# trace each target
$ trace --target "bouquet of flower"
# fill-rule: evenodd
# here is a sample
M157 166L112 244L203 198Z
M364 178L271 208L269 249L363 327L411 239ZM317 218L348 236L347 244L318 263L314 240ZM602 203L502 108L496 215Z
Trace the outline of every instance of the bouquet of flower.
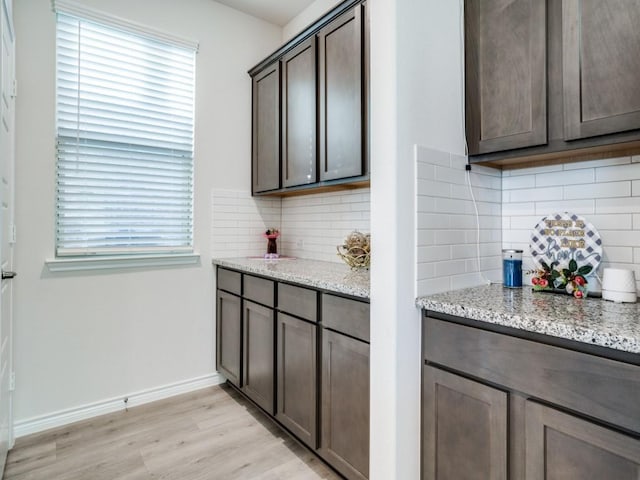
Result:
M553 261L550 265L544 262L540 262L542 269L534 270L527 273L533 274L531 281L534 290L563 290L577 298L582 298L587 296L588 290L588 284L587 275L591 273L593 267L590 265L579 266L575 259L571 259L568 264L567 268L561 268L558 261Z

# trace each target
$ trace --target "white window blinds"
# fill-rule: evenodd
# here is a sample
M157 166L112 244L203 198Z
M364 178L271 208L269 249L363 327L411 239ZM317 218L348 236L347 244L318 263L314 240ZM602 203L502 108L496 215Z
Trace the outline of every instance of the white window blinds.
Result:
M184 252L193 251L193 151L195 50L107 25L58 12L57 20L57 155L56 252L57 256Z

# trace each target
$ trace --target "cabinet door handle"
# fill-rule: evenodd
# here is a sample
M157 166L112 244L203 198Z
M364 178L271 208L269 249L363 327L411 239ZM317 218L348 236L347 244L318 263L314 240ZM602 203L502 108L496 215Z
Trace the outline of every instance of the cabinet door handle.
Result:
M17 277L17 273L12 271L6 271L2 270L1 274L1 278L2 280L7 279L13 279L16 275Z

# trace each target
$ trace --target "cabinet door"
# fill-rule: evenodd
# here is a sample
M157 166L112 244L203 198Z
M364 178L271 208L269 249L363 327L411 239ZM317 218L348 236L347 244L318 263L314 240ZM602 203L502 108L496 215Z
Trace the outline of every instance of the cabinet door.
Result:
M369 345L365 343L323 328L322 335L321 427L319 454L329 463L348 479L368 479L369 465Z
M527 402L526 411L526 480L573 480L598 479L637 480L640 476L640 440L613 431L587 421L532 402Z
M283 186L288 187L313 183L317 182L316 151L316 39L312 37L296 47L282 58L282 170Z
M317 372L316 325L278 312L277 325L277 403L276 418L302 441L314 450L317 446Z
M241 367L242 321L241 298L222 291L217 290L216 340L216 369L225 376L228 381L239 387L241 386Z
M252 184L254 193L280 189L280 76L279 61L276 61L253 78L253 109L252 116L253 120L252 133Z
M245 394L271 415L274 415L274 314L274 310L243 300L243 335L244 339L243 370L243 390Z
M352 10L336 19L318 33L319 65L319 128L320 180L330 180L362 175L364 171L364 121L363 99L364 83L363 54L364 50L363 33L363 13L364 5L358 5Z
M563 74L565 121L565 138L569 140L636 129L640 129L640 89L639 85L640 71L640 29L640 1L600 0L564 0L562 17L563 27Z
M423 478L427 480L456 480L460 479L475 480L506 480L508 451L507 436L507 393L477 382L425 365L423 369L423 403L422 460Z
M545 144L547 140L546 79L546 2L538 0L465 0L466 123L466 131L469 154L479 154Z

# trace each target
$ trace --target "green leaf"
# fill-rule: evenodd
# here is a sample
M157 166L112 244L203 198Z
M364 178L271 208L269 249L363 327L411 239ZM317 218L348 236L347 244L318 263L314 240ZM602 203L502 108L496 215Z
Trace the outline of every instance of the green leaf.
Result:
M564 277L568 278L571 277L572 273L569 269L563 269L562 272Z
M550 270L550 269L549 265L546 262L542 261L540 263L544 270Z
M576 261L573 259L571 259L569 263L569 269L572 273L577 271L578 270L578 266Z
M556 270L553 270L551 273L551 278L555 280L557 278L561 276L560 272Z
M585 265L585 266L580 267L577 272L578 274L583 276L586 275L587 275L592 271L593 267L589 265Z

